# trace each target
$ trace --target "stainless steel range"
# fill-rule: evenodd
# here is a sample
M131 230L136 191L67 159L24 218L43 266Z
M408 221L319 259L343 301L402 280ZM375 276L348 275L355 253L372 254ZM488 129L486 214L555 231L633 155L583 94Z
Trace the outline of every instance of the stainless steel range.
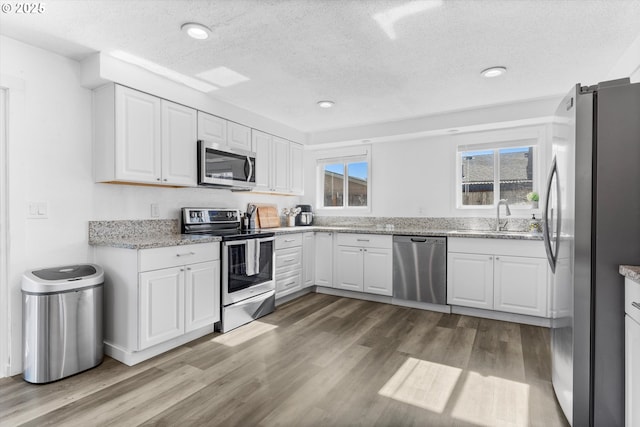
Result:
M222 240L221 293L222 306L220 331L227 332L251 321L274 311L275 307L275 289L274 272L275 262L274 233L257 230L240 231L240 211L233 209L199 208L182 208L182 232L186 234L203 234L220 236Z

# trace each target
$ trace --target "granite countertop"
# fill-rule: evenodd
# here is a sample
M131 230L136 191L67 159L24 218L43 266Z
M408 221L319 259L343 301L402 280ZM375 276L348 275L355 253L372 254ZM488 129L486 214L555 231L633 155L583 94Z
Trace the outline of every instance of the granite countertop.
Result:
M269 229L277 234L290 234L308 231L331 232L354 233L390 235L409 235L432 236L460 237L469 238L488 238L499 239L522 240L543 240L542 233L523 232L511 231L467 230L440 230L417 228L399 228L389 229L374 227L343 227L321 226L298 226L294 227L284 227Z
M635 281L640 282L640 266L620 265L619 269L619 273L624 276L630 279Z
M89 240L89 245L100 246L105 246L129 249L144 249L184 245L202 243L219 242L222 240L220 236L197 235L175 234L167 234L165 235L133 236L129 237L123 236L109 236L93 238Z
M266 229L262 231L271 231L278 235L306 232L332 232L389 235L439 236L470 238L481 238L523 240L542 240L542 233L507 231L495 232L497 231L428 229L416 227L395 228L391 229L373 226L365 227L352 226L348 227L324 226L297 226ZM131 235L120 233L118 228L103 233L95 232L90 232L89 244L96 246L106 246L131 249L142 249L173 246L201 243L218 242L222 239L217 236L180 234L171 230L163 233L158 230L142 235L138 233Z

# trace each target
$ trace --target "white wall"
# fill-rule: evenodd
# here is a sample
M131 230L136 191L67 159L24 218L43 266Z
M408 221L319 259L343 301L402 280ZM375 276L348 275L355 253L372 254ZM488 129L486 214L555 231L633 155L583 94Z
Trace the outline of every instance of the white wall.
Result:
M546 148L550 142L547 125L509 127L502 130L495 130L455 134L440 135L372 144L371 167L372 179L371 212L364 214L356 212L342 212L328 213L322 210L318 215L340 215L398 217L428 217L495 216L495 209L475 210L458 210L455 205L455 187L454 182L456 175L455 150L458 143L480 143L494 141L529 139L537 139L540 145L538 175L539 188L536 190L541 194L549 163L549 152ZM327 150L307 150L305 162L305 194L302 198L302 202L317 205L316 194L317 172L316 161L317 157L330 157ZM513 216L530 217L531 211L519 211L512 209ZM460 123L460 128L466 124ZM340 148L334 148L339 153Z
M279 208L293 206L299 202L297 197L254 195L202 188L186 189L158 188L94 183L92 179L91 156L91 91L80 86L80 66L77 62L0 35L0 86L9 88L10 106L8 149L9 213L9 239L8 293L9 297L11 374L21 373L21 299L20 284L22 272L32 268L91 261L91 250L87 243L88 220L135 219L150 218L150 203L159 203L161 218L178 218L178 209L183 206L200 206L243 207L248 202L277 203ZM47 202L49 210L48 219L26 219L28 202ZM6 373L6 361L1 361L0 377Z

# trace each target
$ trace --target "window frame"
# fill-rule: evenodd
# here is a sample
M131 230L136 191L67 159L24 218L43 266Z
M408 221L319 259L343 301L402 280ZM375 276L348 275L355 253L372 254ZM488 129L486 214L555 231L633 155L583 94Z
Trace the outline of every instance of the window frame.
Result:
M531 206L533 204L523 205L509 205L510 209L525 213L536 213L540 211L541 195L540 190L541 186L540 179L540 163L543 157L541 154L541 148L538 138L530 138L524 137L492 142L484 142L472 144L466 144L460 143L456 145L455 152L455 209L462 211L481 211L494 210L500 199L500 150L505 149L531 147L533 148L532 191L538 193L539 197L538 207ZM493 185L494 197L493 204L489 205L463 205L462 200L462 157L461 153L469 151L493 151Z
M316 180L317 184L316 193L316 211L326 214L333 213L367 213L371 212L372 201L371 197L372 193L372 185L371 172L372 168L370 150L367 150L362 154L343 155L332 157L325 157L317 158L316 163ZM367 206L348 206L348 166L351 163L367 163ZM324 206L324 170L325 166L330 164L343 164L344 175L347 179L343 179L343 206Z

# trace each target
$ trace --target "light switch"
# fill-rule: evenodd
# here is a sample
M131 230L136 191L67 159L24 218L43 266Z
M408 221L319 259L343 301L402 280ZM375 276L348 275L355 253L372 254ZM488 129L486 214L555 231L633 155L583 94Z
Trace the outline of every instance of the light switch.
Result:
M27 219L48 219L48 202L28 202Z

